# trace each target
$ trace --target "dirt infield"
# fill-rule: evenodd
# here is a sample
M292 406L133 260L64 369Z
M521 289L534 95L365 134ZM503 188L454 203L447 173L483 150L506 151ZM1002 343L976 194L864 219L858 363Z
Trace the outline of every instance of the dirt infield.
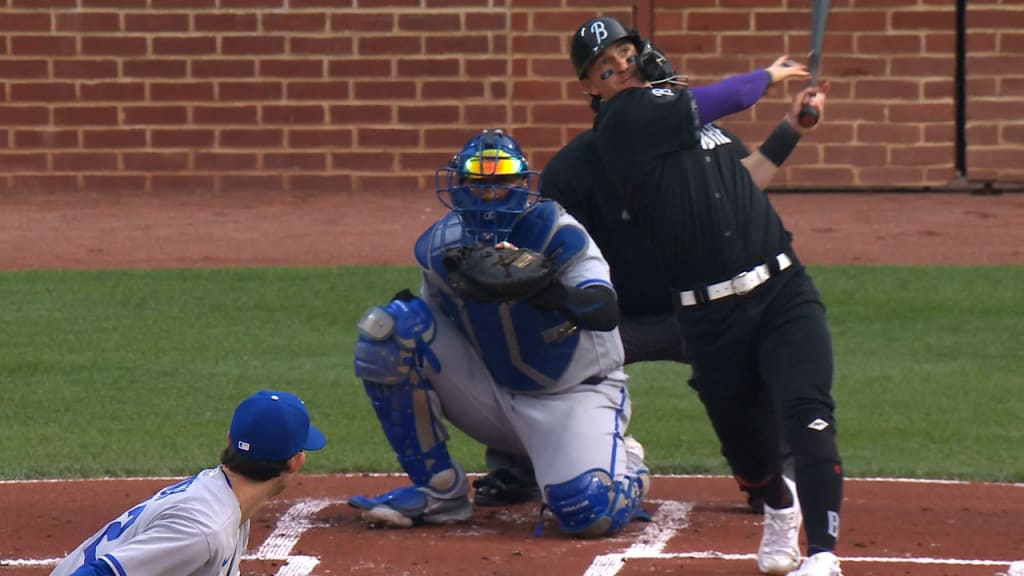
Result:
M540 519L537 506L477 510L469 525L399 531L368 530L343 500L356 493L375 493L403 482L393 476L306 476L254 520L249 557L241 564L243 575L309 576L314 574L521 575L758 574L753 556L761 533L757 517L745 512L734 483L728 478L656 478L647 509L654 517L652 524L636 523L614 539L584 542L561 537L548 514L540 537L531 536ZM432 193L401 196L242 196L150 198L133 196L0 196L0 269L14 269L379 264L412 264L410 246L418 233L442 213ZM847 483L840 547L846 576L978 576L1011 573L1022 576L1010 563L1024 560L1024 485L964 484L855 480ZM1024 195L773 195L773 201L795 235L796 250L807 264L846 263L979 265L1024 263ZM104 523L170 480L0 483L0 574L35 576L49 573L54 561Z

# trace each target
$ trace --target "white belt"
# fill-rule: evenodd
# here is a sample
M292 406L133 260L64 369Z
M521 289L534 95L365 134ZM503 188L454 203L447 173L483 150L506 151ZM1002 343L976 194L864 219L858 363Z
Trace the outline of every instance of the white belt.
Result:
M706 286L707 301L713 301L733 295L745 295L764 283L772 276L768 264L761 264L750 270L742 272L728 280ZM679 292L682 306L692 306L699 303L696 291L691 290ZM789 268L792 264L790 258L784 253L780 253L775 256L780 271Z

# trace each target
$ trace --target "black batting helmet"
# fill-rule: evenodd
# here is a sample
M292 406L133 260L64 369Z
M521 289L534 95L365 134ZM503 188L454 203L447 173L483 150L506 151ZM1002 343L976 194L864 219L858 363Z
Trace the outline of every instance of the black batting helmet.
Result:
M622 39L628 38L637 46L638 52L642 49L643 44L636 31L628 29L619 21L612 17L598 17L588 21L578 28L571 41L571 58L577 77L582 79L585 75L587 69L601 50Z

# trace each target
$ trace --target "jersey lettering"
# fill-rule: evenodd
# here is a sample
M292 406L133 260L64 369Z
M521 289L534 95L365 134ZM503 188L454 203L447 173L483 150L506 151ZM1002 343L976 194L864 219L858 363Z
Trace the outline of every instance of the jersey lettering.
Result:
M113 522L101 533L97 539L93 542L84 550L85 564L90 564L96 560L96 551L100 544L105 540L113 542L115 540L136 521L138 517L143 511L145 507L145 503L128 511L125 515L124 524L119 520Z
M827 511L828 523L828 534L834 538L838 538L839 532L840 517L838 513L834 511Z
M154 502L160 500L169 496L183 492L196 480L196 475L174 484L163 489L153 497Z
M597 40L596 44L600 45L608 35L605 25L603 21L597 21L592 24L591 29L591 33L595 36Z
M700 137L701 147L705 150L710 150L722 145L728 144L733 141L714 125L705 125L700 132Z
M656 96L670 96L674 95L674 91L670 89L664 88L652 88L651 93Z

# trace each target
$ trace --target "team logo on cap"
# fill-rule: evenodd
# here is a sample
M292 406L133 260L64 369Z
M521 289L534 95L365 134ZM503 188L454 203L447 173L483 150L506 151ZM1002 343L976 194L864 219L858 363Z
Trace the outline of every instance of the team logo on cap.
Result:
M238 449L248 452L250 449L250 444L246 442L240 440L237 444Z

